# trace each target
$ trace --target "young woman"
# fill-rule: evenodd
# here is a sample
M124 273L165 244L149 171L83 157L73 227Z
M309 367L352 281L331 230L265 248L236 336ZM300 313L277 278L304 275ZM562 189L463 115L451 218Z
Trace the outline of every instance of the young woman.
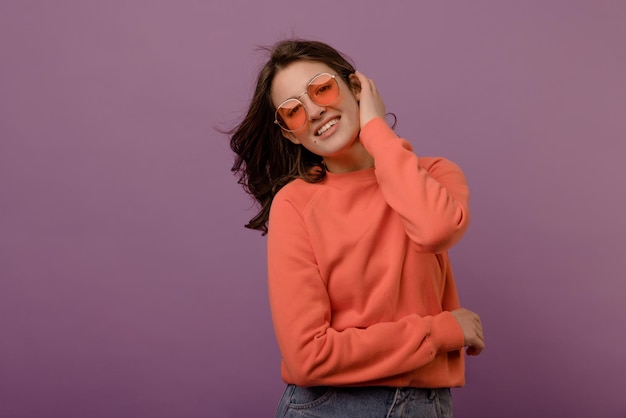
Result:
M356 70L342 54L322 42L287 39L270 48L271 56L260 72L254 96L244 120L231 133L231 147L237 155L233 171L239 174L239 182L260 204L260 211L246 226L268 234L268 272L270 304L275 331L282 358L281 373L287 385L275 417L451 417L450 387L464 385L463 346L470 355L480 354L484 346L481 322L477 314L460 307L447 250L461 238L469 223L468 188L460 168L446 159L417 156L407 140L400 139L385 122L385 106L372 80Z

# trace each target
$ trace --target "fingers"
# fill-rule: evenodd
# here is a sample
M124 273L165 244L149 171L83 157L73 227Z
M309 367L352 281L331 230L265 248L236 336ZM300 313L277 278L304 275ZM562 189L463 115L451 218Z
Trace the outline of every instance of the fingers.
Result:
M386 112L384 103L377 90L373 81L360 72L356 71L355 74L360 84L360 92L358 93L357 100L359 100L360 114L360 124L362 129L367 123L367 122L377 117L383 118Z
M477 314L473 313L472 314L473 331L475 336L475 340L478 344L479 347L483 347L484 349L484 338L482 324L480 318Z
M479 355L483 350L485 348L485 344L484 339L482 335L482 330L479 336L477 332L477 335L478 339L469 344L468 345L468 349L467 347L466 353L471 356Z
M480 340L480 341L484 342L483 330L482 325L480 318L477 314L473 313L472 312L473 316L472 319L474 327L474 331L476 335Z
M362 73L357 70L355 73L361 84L361 89L367 88L373 93L377 93L377 90L373 80L372 80L368 78Z
M484 345L480 347L474 346L469 346L466 350L467 355L472 356L476 356L480 354L483 350L484 349Z
M364 74L357 70L356 72L355 70L355 74L361 83L362 87L365 84L369 84L369 80L370 81Z

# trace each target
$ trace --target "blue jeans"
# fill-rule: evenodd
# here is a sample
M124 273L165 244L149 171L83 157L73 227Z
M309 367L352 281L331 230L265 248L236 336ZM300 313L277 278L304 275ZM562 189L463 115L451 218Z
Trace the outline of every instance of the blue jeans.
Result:
M452 418L451 394L449 388L437 389L404 388L382 387L357 387L353 388L333 387L301 387L288 384L277 408L276 418L316 417L333 418Z

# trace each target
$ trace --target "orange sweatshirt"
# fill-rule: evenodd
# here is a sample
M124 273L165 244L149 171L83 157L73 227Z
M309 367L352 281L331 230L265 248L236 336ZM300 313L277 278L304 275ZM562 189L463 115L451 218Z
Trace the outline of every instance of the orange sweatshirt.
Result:
M461 238L469 223L468 189L464 176L456 165L444 159L417 157L408 141L398 138L381 118L369 122L360 132L360 141L375 160L375 168L339 174L328 173L323 182L312 184L299 179L283 187L275 197L271 207L268 237L268 273L270 304L275 331L282 358L281 373L285 382L303 386L336 386L451 387L464 385L463 332L450 311L460 307L450 264L446 250Z

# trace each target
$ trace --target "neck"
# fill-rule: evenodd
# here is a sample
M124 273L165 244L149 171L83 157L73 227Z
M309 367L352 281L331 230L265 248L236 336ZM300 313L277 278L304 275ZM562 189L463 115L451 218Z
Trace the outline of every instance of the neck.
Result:
M342 173L361 170L373 167L374 165L374 160L357 138L350 147L350 148L341 152L334 156L324 157L324 162L328 171L332 173Z

